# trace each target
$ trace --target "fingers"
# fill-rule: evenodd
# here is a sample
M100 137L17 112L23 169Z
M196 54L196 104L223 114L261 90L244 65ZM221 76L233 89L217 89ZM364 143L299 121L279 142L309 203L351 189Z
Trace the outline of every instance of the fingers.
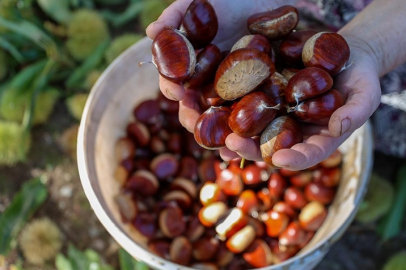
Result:
M224 148L221 148L219 152L220 152L220 157L225 161L229 161L236 158L240 158L240 156L235 152L228 149L227 147L222 147Z
M226 137L226 145L229 150L232 151L236 152L239 156L243 157L248 160L261 161L262 159L259 147L259 138L254 139L250 138L243 138L233 133L232 133Z
M179 120L184 127L190 132L192 133L194 132L194 128L197 120L200 116L202 112L198 102L199 98L199 92L189 89L187 89L184 98L180 101L179 112Z
M164 96L172 100L178 101L182 100L185 96L185 90L183 86L172 82L168 80L161 76L159 76L159 81L160 89Z
M166 8L158 19L158 20L152 23L147 27L146 32L147 36L153 39L163 28L168 27L178 28L181 22L183 15L190 4L193 0L177 0L167 8Z
M329 122L329 129L331 136L338 137L344 134L350 134L364 124L377 108L380 102L380 85L378 76L371 74L362 74L355 72L349 76L349 83L341 85L344 89L344 90L348 95L345 105L336 110L332 115Z

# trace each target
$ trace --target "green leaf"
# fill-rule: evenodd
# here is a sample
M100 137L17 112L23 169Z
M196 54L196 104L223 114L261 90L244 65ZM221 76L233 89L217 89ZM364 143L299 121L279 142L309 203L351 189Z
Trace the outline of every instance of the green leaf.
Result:
M144 6L144 2L133 2L128 5L124 12L120 13L114 13L108 10L105 10L101 11L101 13L107 21L108 20L114 27L118 28L124 25L130 21L136 18L141 12Z
M103 60L105 52L108 49L110 41L109 39L99 45L95 50L69 77L66 82L66 86L69 88L78 87L82 82L89 72L96 68Z
M64 255L59 253L60 254L57 254L55 261L55 263L57 270L74 270L71 263Z
M89 269L90 262L89 261L86 255L77 249L71 244L68 247L68 256L71 262L73 270L74 269L81 269L85 270Z
M119 253L119 258L120 270L147 270L149 269L147 265L134 259L131 255L124 250L125 249L120 248Z
M23 184L22 189L14 196L12 201L8 208L3 213L0 217L0 254L6 255L10 248L10 242L15 239L21 229L25 223L35 212L42 204L48 196L48 192L46 186L41 183L39 179L33 179Z
M381 235L383 241L387 240L394 237L400 233L403 220L404 220L406 211L406 164L400 168L397 174L396 184L395 191L396 192L394 202L392 207L390 211L382 221L378 229L378 231Z
M6 39L0 36L0 47L7 51L20 63L26 62L23 56L16 47L12 44Z
M68 24L71 19L72 15L71 11L69 9L69 4L67 0L37 0L38 4L41 8L46 14L57 22L61 24Z
M39 73L43 70L46 65L47 61L48 60L44 59L34 63L20 71L12 80L9 86L10 88L14 89L20 94L24 93L26 91L25 90L29 89L32 82Z

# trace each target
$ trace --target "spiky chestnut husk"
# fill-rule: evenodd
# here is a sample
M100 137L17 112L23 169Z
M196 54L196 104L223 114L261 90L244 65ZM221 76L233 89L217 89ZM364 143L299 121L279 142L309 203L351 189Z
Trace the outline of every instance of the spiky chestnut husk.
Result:
M386 263L383 268L383 270L400 270L405 269L406 261L406 251L401 251L391 257Z
M79 126L78 124L74 124L74 125L65 130L61 135L58 141L63 151L67 154L75 161L77 156L76 153L77 138L78 134Z
M11 166L18 162L25 160L27 154L30 147L31 141L29 134L24 133L22 127L16 123L10 122L0 121L0 165L6 165Z
M374 173L371 177L370 183L364 200L361 204L356 217L356 221L363 223L370 223L374 222L387 213L390 209L392 205L393 201L394 194L394 190L393 186L389 182Z
M141 25L144 29L148 27L149 24L157 20L158 18L162 13L168 6L170 4L168 1L160 0L147 0L149 1L144 1L144 5L139 18L140 20Z
M33 221L26 225L21 234L19 240L20 247L25 257L30 263L38 265L43 265L45 262L54 258L62 247L62 236L60 231L56 224L47 218L41 218Z
M4 91L4 92L0 100L0 114L5 120L9 121L13 121L21 123L23 119L26 107L30 105L31 99L31 93L21 94L23 95L17 95L13 89L8 89ZM49 118L53 110L55 104L59 96L59 91L55 88L48 88L42 92L37 96L33 119L32 120L32 125L42 124L46 122Z
M71 114L72 118L73 116L76 120L80 121L88 96L88 94L84 93L78 93L80 94L76 94L66 100L66 104L70 114Z
M94 70L90 72L86 77L84 85L85 88L90 91L97 81L103 72L103 71L98 70Z
M112 62L122 53L132 45L144 37L142 35L132 34L126 34L121 36L114 39L107 50L105 54L106 61L110 64Z
M6 52L4 50L0 49L0 81L1 81L6 77L7 73L8 67L7 63L8 59Z
M79 9L73 14L72 19L68 26L68 39L66 43L67 49L74 59L79 60L83 60L91 54L99 44L109 38L109 32L107 24L101 15L97 12L93 10L83 9Z

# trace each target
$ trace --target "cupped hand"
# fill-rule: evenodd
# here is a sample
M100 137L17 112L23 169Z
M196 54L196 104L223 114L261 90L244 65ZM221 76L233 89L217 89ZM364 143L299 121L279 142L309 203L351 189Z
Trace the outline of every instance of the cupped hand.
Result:
M344 142L353 132L364 124L376 109L379 105L381 92L379 78L379 68L372 49L367 43L351 34L345 33L341 33L346 39L350 46L351 52L351 56L348 62L348 67L334 78L335 83L333 87L341 92L345 101L345 105L336 110L331 117L328 126L303 125L304 139L303 143L299 143L288 149L283 149L276 152L273 156L272 161L276 166L283 167L293 170L301 170L313 166L326 158L336 150L340 144ZM253 139L245 139L240 137L235 134L230 134L226 140L227 149L221 149L221 154L223 159L227 160L235 158L239 156L254 160L261 160L261 156L257 140Z

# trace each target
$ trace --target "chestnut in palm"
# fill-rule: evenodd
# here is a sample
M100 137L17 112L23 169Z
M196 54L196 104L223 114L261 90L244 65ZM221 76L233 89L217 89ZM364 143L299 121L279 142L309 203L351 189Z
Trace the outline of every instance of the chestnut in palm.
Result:
M266 163L275 168L275 166L272 161L273 154L280 149L284 149L292 147L294 145L303 141L303 134L300 126L297 121L290 117L286 116L282 116L273 120L266 128L262 133L260 140L260 149L262 157Z
M237 103L230 116L228 121L228 125L234 133L241 137L248 138L259 135L265 128L275 117L278 107L272 99L267 95L263 92L258 92L256 91L245 96Z
M198 119L195 125L194 132L194 136L197 143L204 148L214 150L225 146L225 140L228 135L232 133L232 131L228 125L228 120L231 113L231 109L227 107L211 107L202 114Z
M298 31L292 33L281 42L279 46L279 55L284 63L288 66L299 67L303 66L302 58L302 54L303 48L307 40L318 32L311 30L302 30Z
M272 57L272 49L271 45L265 37L261 35L245 35L234 44L231 50L232 51L243 48L249 48L256 49L265 53Z

